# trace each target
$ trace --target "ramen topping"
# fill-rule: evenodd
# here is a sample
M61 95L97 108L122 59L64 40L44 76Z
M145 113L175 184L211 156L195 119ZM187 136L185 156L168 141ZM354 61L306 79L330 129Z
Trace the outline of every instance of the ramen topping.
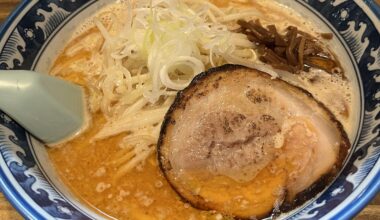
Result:
M271 80L267 74L258 71L236 66L225 66L197 76L192 84L178 96L166 117L159 142L159 160L167 178L179 194L199 208L218 210L225 214L244 218L253 217L263 217L271 212L276 205L283 202L292 203L299 193L309 188L324 175L335 174L337 165L341 164L344 158L340 153L347 151L348 141L345 133L329 111L319 103L309 94L280 80ZM240 196L247 202L247 206L242 206L242 202L233 199Z

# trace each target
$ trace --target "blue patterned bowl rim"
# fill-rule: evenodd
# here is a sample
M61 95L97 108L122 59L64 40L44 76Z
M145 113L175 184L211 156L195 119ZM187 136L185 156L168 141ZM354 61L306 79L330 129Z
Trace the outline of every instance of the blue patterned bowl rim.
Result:
M355 16L351 21L355 21L358 19L366 24L368 29L359 36L360 42L355 41L352 36L342 36L343 40L350 46L357 44L363 43L362 39L369 38L369 44L358 58L356 52L350 48L350 52L360 73L360 80L364 82L362 88L363 96L365 96L362 123L363 126L357 141L357 145L351 155L349 163L351 168L342 171L342 175L324 192L322 196L289 216L290 219L317 219L329 214L330 207L335 210L339 206L329 202L337 199L338 203L348 201L343 199L349 198L350 194L356 192L358 194L349 202L329 216L328 219L350 219L355 215L380 191L380 124L379 120L380 116L380 98L375 95L380 94L380 80L376 79L380 77L380 41L379 29L380 7L372 0L353 0L298 0L296 1L311 8L330 22L332 27L340 33L346 29L348 25L348 21L337 21L340 12L346 8L351 10ZM19 212L27 219L43 219L57 217L53 215L47 216L43 214L34 206L28 203L28 199L23 195L16 193L19 189L19 186L15 186L8 178L6 172L9 171L0 167L0 185L6 197ZM28 1L24 0L12 13L4 24L0 28L0 36L4 36L15 21L15 18L22 12L26 10L27 6L36 1ZM78 9L82 10L84 6L92 4L96 0L73 0L68 3L62 3L62 1L46 0L43 4L67 5L72 4ZM80 208L77 214L70 216L70 218L74 218L87 219L92 218L85 213L82 215ZM0 129L0 149L6 138ZM28 69L26 65L15 65L15 69ZM27 145L31 143L30 138L27 133L25 136L28 140ZM379 65L376 69L369 69L373 65ZM366 13L374 13L371 19ZM372 134L376 134L371 140L367 140ZM3 51L0 43L0 58ZM342 194L340 198L335 196L335 193ZM1 61L0 59L0 69L4 69ZM0 121L0 127L4 126L4 122ZM16 125L15 129L24 130ZM354 31L361 27L356 25ZM77 12L75 8L70 13ZM356 183L356 187L350 186ZM344 190L349 194L345 195ZM349 41L354 40L353 44ZM334 5L337 1L338 5ZM325 6L329 3L329 7Z

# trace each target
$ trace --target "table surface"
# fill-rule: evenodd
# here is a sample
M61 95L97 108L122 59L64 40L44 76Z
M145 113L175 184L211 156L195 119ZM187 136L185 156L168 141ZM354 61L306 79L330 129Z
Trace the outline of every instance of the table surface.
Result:
M380 220L380 192L373 200L355 219L356 220ZM22 218L18 213L9 203L6 199L3 194L0 193L0 219L22 219ZM4 20L20 1L21 0L0 0L0 25ZM379 4L380 4L380 0L376 0Z

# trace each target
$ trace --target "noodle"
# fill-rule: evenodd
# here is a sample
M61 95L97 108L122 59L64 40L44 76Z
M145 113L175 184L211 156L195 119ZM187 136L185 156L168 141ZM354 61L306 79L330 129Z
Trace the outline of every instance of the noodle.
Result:
M162 108L151 110L145 110L138 113L111 123L108 123L94 138L95 140L107 138L118 134L123 132L130 131L135 131L146 126L151 126L157 123L161 122L169 107L162 107Z

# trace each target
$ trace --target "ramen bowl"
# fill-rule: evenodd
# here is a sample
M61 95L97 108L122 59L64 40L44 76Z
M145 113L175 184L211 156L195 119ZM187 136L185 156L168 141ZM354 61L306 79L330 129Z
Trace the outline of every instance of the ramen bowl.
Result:
M355 215L376 195L380 188L380 33L380 10L372 0L364 1L278 0L296 10L310 20L315 22L322 30L333 33L335 37L336 51L344 66L351 70L348 75L353 84L357 103L355 128L352 140L352 146L343 168L333 182L322 192L301 206L277 217L281 219L349 219ZM72 194L60 180L51 165L45 146L4 113L0 111L0 185L4 194L17 210L27 219L97 219L108 218L99 214ZM79 0L75 1L23 1L3 25L0 31L0 69L23 69L47 73L59 52L68 41L78 24L112 1ZM27 104L24 111L28 111Z

